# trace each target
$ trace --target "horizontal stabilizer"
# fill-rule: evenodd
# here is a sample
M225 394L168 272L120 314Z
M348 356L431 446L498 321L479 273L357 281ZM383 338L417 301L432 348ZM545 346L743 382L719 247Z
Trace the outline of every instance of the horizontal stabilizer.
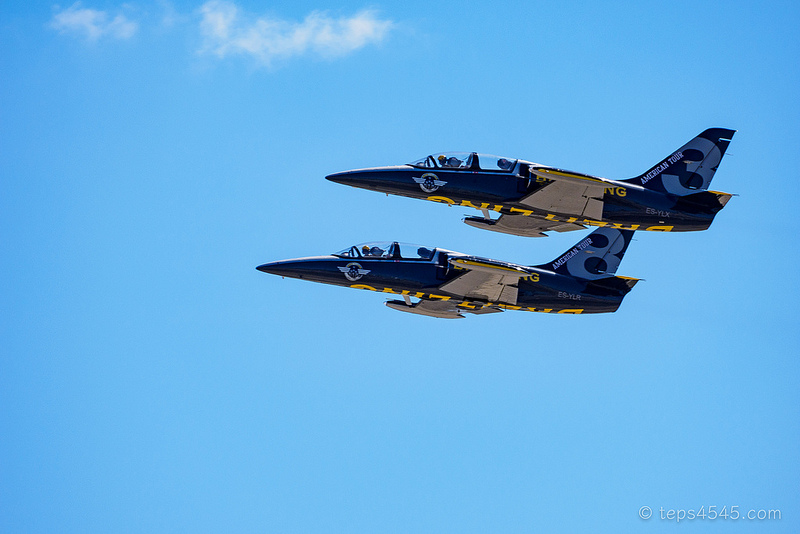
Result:
M641 279L626 277L617 277L615 278L623 280L629 289L633 289L633 288Z
M733 195L726 193L714 191L701 191L679 197L676 206L677 209L702 213L716 214L724 207Z
M709 191L709 193L711 193L717 195L719 203L723 208L731 198L734 195L727 193Z
M616 291L623 295L627 294L641 279L623 276L614 276L612 277L602 278L595 280L590 283L591 286L601 288L605 290L609 290Z

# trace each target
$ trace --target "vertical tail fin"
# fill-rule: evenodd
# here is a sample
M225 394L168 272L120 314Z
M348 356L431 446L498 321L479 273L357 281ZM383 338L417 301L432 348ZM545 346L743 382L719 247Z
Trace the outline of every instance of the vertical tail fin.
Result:
M640 176L623 181L629 183L640 185L646 188L682 196L708 189L709 185L720 162L736 130L720 128L712 128L706 130L674 152Z
M602 227L594 231L570 249L551 262L537 267L586 280L593 280L610 277L614 275L631 240L634 232L630 230L622 230L614 228Z

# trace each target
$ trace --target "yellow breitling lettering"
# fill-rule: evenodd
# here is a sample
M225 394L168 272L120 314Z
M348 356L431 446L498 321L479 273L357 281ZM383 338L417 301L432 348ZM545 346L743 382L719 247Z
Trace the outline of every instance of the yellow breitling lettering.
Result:
M455 306L470 309L481 309L485 307L499 307L508 310L523 310L532 312L549 313L553 312L553 309L549 308L538 309L534 307L525 307L507 304L489 302L485 304L479 303L471 303L467 301L462 301ZM408 290L399 291L394 289L385 287L381 290L376 289L375 287L364 284L353 284L348 287L359 289L363 289L373 291L379 291L385 293L408 295L418 298L438 299L441 301L449 301L453 297L433 294L428 294L421 292L412 293ZM581 314L585 309L563 309L556 312L562 314ZM535 277L538 282L538 273L525 279Z
M556 216L552 214L549 214L544 217L544 218L548 220L559 222L560 221Z
M604 189L604 193L612 195L620 196L621 197L625 197L627 193L626 189L623 187L609 187L611 188L606 188Z
M363 289L373 291L378 291L377 289L371 286L363 284L353 284L349 286L352 288L361 289Z
M502 213L501 212L506 207L502 205L493 205L487 202L483 202L478 205L472 201L468 200L463 200L457 205L465 207L468 207L480 210L490 210ZM454 205L458 203L448 197L438 196L428 196L427 200L446 203L450 205Z
M380 289L364 284L353 284L348 287L358 289L362 289L379 292L392 294L405 295L417 298L438 298L442 300L449 300L451 297L428 294L421 292L412 292L409 290L403 290L401 291L386 287Z
M644 229L647 231L654 231L669 232L673 230L674 226L668 225L666 226L651 226Z
M473 204L471 201L467 200L462 200L459 206L475 208L476 209L487 209L489 205L488 203L482 203L480 207Z

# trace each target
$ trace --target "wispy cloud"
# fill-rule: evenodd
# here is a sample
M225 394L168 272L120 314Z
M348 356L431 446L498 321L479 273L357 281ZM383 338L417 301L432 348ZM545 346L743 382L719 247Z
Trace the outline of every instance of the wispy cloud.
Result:
M270 65L276 61L305 55L327 58L334 58L344 56L366 46L380 42L397 26L393 21L380 18L375 10L366 9L349 16L336 17L327 12L313 11L301 21L291 21L272 16L255 16L245 13L231 0L207 0L192 16L177 12L169 0L155 0L162 13L160 28L169 30L179 27L199 32L201 43L198 53L224 58L232 56L248 56L261 65ZM56 6L49 27L63 34L79 38L91 43L104 39L128 40L139 32L141 22L128 16L132 11L139 14L143 24L154 22L154 16L130 4L122 4L117 9L103 10L89 8L78 1L66 8ZM199 15L199 26L194 25Z
M204 42L200 52L212 54L222 58L232 55L248 55L265 65L270 65L274 60L309 54L330 58L343 56L369 44L379 42L384 39L394 25L393 21L379 19L375 11L363 10L350 17L334 18L323 12L313 11L301 23L266 17L248 19L240 14L238 7L232 2L213 0L204 4L200 9L201 18L200 29Z
M61 33L74 35L84 38L90 42L94 42L105 36L117 39L130 39L138 30L138 23L130 20L120 13L112 17L108 12L82 7L81 2L77 2L68 8L56 12L49 25Z
M191 15L179 13L170 1L166 0L156 0L161 10L160 24L162 28L172 28L179 25L183 25L190 22L193 18Z

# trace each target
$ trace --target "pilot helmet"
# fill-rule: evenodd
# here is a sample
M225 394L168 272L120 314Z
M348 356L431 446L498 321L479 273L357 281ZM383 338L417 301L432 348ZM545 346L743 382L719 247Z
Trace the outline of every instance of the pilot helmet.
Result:
M446 156L442 154L438 156L438 160L443 163L446 159Z
M364 255L368 255L370 251L370 249L369 245L363 245L362 248L362 252Z

